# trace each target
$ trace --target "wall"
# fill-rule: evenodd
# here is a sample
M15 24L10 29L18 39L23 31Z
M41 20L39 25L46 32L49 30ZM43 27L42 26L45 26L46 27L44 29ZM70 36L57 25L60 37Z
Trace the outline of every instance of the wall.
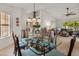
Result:
M3 11L11 15L11 19L10 22L11 22L10 26L11 32L14 31L20 38L21 36L21 18L22 20L21 15L21 9L10 6L4 4L0 4L0 11ZM13 41L11 35L10 37L2 38L0 38L0 49L6 47L11 44L12 44ZM17 22L15 21L16 19L17 16L20 20L20 26L18 27L16 27L15 23Z

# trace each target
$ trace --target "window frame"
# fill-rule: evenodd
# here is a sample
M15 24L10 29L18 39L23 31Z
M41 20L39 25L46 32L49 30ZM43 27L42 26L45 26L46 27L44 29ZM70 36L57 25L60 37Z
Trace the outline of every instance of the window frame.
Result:
M11 36L11 29L10 28L11 26L10 25L11 25L11 22L10 21L11 21L11 15L8 13L3 11L0 11L0 39L6 38ZM1 31L3 31L1 29L2 24L1 24L1 12L6 14L7 16L10 16L8 17L8 25L7 25L8 26L8 29L7 30L8 33L7 33L8 35L5 36L2 36ZM6 16L5 16L6 17ZM5 24L6 24L6 23ZM5 25L6 26L6 25Z

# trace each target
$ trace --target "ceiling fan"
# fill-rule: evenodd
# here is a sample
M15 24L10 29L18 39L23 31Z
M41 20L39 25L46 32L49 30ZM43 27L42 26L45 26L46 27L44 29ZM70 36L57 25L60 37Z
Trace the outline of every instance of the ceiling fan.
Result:
M67 9L67 13L64 15L68 16L72 15L76 15L77 14L73 12L69 12L69 8L65 8Z

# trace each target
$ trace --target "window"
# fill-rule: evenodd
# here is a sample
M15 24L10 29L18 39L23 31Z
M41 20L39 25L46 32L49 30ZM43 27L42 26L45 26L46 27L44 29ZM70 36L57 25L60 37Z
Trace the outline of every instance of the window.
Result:
M8 14L4 12L0 12L0 38L10 36L10 15L8 15Z

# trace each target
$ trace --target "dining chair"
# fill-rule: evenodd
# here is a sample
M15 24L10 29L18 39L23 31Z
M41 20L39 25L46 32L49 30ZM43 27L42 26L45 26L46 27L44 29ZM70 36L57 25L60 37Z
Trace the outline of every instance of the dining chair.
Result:
M16 57L17 52L16 54L17 50L16 43L14 32L12 32L12 35L14 43L14 53Z
M68 56L71 56L73 50L76 40L76 36L75 36L71 39L70 43L69 52L68 51Z
M14 32L12 32L12 35L14 43L14 51L15 57L17 53L16 54L17 50L16 41L16 36L15 38L16 34L15 36ZM20 47L21 49L25 49L26 45L21 42L18 43L20 43Z
M38 56L42 54L36 50L32 47L29 47L29 48L25 50L21 50L19 44L19 40L17 36L15 36L16 38L17 50L18 56Z

